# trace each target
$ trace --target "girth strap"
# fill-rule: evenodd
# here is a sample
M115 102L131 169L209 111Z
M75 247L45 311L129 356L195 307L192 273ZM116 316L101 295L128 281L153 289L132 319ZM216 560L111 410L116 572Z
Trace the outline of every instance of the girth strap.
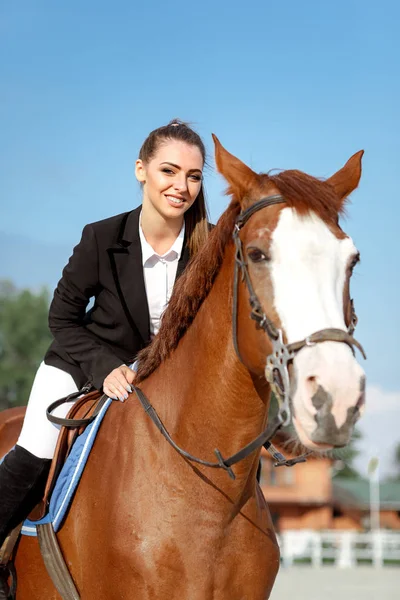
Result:
M55 587L63 600L80 600L80 596L63 557L55 532L51 523L36 525L38 539L41 552L47 571Z

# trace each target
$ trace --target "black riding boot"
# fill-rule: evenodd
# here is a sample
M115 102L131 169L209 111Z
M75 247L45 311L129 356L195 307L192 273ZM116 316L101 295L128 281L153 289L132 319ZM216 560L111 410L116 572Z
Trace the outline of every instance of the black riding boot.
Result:
M6 455L0 466L0 549L11 530L24 520L40 500L43 494L47 476L52 460L39 458L18 445ZM0 600L7 599L7 586L4 580L4 569L0 569Z

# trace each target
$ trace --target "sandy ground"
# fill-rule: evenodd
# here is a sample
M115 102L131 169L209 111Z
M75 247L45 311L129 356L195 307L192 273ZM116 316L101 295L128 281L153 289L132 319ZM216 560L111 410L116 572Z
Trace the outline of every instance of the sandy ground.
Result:
M375 569L371 567L359 567L355 569L340 569L333 567L328 567L316 569L309 567L292 567L287 569L281 568L269 600L400 600L400 568L393 568L387 567L380 569Z

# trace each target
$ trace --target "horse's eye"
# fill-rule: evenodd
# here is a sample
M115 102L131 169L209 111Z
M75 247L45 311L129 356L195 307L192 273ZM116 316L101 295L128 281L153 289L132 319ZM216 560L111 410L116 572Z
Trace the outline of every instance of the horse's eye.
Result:
M250 247L252 248L249 248L247 253L250 260L254 263L258 263L270 260L270 256L269 256L258 248L254 247Z

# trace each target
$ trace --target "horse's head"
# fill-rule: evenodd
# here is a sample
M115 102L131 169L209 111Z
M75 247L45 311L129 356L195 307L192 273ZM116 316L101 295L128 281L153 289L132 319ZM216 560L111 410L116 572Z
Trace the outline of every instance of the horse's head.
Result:
M248 280L244 269L242 282L238 284L237 333L237 348L243 363L255 374L262 374L267 367L267 378L279 388L284 388L284 368L279 371L279 363L285 363L285 351L289 348L290 400L294 425L301 442L312 450L343 446L348 443L355 423L363 410L365 382L364 371L355 359L353 346L357 344L351 336L355 319L349 288L353 268L360 258L352 239L341 229L338 221L348 195L357 187L361 174L362 151L352 156L345 166L326 181L319 180L298 171L285 171L275 175L257 174L235 157L228 153L214 136L217 168L229 184L229 191L246 216L238 234L239 253L247 266ZM252 313L261 313L258 328L250 321L249 295L253 294L260 304ZM254 213L245 212L260 200L280 195L276 204L261 205ZM284 345L273 339L282 330ZM274 362L268 369L267 357Z

